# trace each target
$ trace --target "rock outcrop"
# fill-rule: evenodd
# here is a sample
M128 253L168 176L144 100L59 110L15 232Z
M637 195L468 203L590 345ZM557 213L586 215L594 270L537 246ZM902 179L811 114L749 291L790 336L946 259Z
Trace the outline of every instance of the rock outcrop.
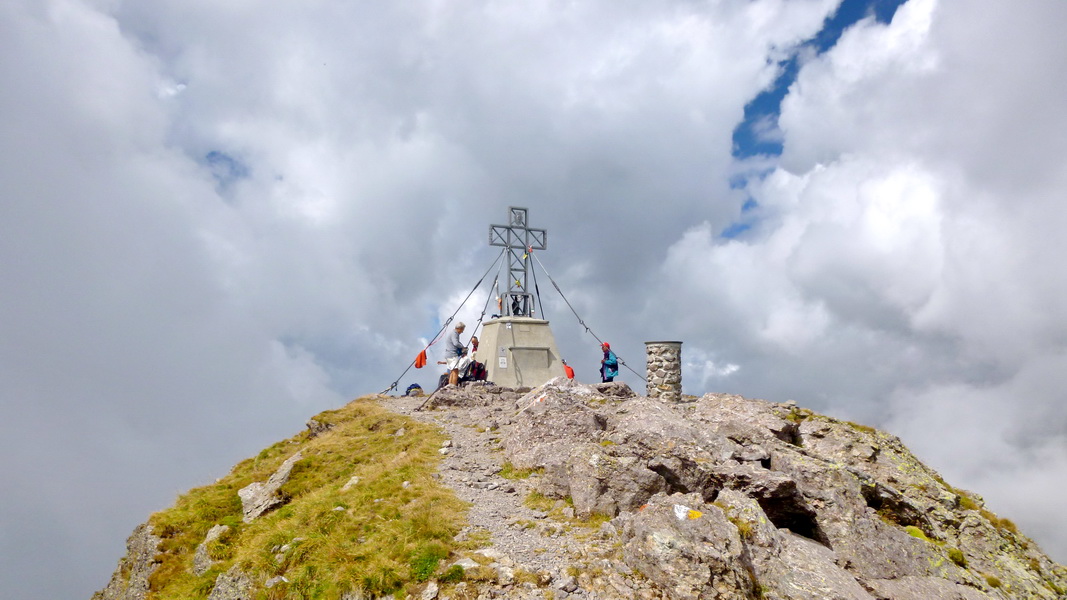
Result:
M796 406L715 393L676 404L637 396L624 384L583 385L561 377L533 390L478 384L446 387L425 399L380 397L381 404L446 430L452 438L437 447L442 466L434 477L476 506L469 515L478 522L455 537L461 546L480 536L488 548L451 555L429 579L407 584L410 597L476 600L490 597L567 599L966 600L1067 598L1067 573L1010 523L987 510L980 496L951 486L907 451L899 439L874 429L820 415ZM208 579L209 600L245 600L289 584L286 574L300 573L299 557L310 551L303 537L286 537L289 543L271 548L270 570L248 570L248 562L215 562L207 555L212 539L237 540L244 525L235 517L236 532L203 524L188 571ZM109 584L93 600L145 599L160 540L144 525L130 537L129 550ZM267 481L240 489L245 524L271 508L300 453L283 462ZM359 498L365 480L347 473L330 484L342 498ZM382 429L380 443L405 447L414 423ZM324 522L337 523L353 510L335 502L317 510L335 515ZM309 429L308 439L335 434L326 421ZM343 599L364 598L360 591L346 591ZM387 465L392 456L374 459Z
M194 555L192 572L198 576L204 575L215 563L210 557L210 553L209 549L210 545L221 537L230 530L229 526L220 524L214 526L208 531L204 540L197 548Z
M108 584L104 589L94 594L92 600L145 600L149 589L149 578L158 566L154 558L162 540L153 533L151 525L143 524L137 527L127 540L127 554L120 560L119 565Z
M278 495L278 491L288 480L294 466L301 458L301 454L298 452L284 462L278 469L266 482L254 482L238 491L242 504L243 518L244 522L248 523L270 510L284 503L285 499ZM314 438L319 434L312 429Z
M252 586L252 580L237 567L233 567L225 573L218 576L215 584L206 600L250 600L250 593Z
M909 453L895 436L786 405L712 393L690 403L674 404L639 398L624 403L591 404L565 384L552 381L518 401L528 405L504 439L506 456L518 467L544 470L538 489L545 495L570 498L578 515L609 513L620 526L626 562L676 598L1063 598L1065 586L1064 571L1011 525L983 508L980 496L952 487Z

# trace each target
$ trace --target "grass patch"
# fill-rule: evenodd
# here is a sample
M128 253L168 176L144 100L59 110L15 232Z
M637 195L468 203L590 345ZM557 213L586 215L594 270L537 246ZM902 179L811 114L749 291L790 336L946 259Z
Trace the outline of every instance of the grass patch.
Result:
M755 529L752 523L748 521L740 519L730 519L736 527L742 539L751 539L755 533Z
M495 582L497 578L497 571L487 566L477 566L466 570L464 575L467 580L478 582Z
M218 574L236 564L257 583L282 574L289 580L269 590L252 590L255 597L336 599L345 593L360 591L371 596L383 596L432 577L441 561L450 554L467 506L431 477L441 456L436 452L445 437L431 427L381 409L373 400L360 399L340 409L319 414L315 419L334 427L312 439L305 432L271 446L255 457L238 464L229 475L212 485L194 489L179 497L173 508L154 514L149 521L163 540L157 559L160 565L150 578L149 600L184 600L207 597ZM238 490L252 482L267 480L279 465L299 450L304 458L295 464L289 482L278 492L289 500L286 505L247 524L243 523ZM232 530L208 547L210 556L219 563L201 578L191 575L192 556L211 526L222 522ZM342 486L353 476L359 476L359 483L342 493ZM391 435L402 426L407 431L403 437Z
M996 576L989 574L983 574L983 576L989 586L993 588L999 588L1002 586L1002 582Z
M536 491L531 491L524 500L524 505L528 508L545 512L549 512L554 507L556 500L547 497Z
M500 470L499 475L505 479L516 480L526 479L535 474L542 474L544 470L539 468L519 469L509 462L505 462Z
M411 577L417 582L423 582L429 579L436 571L440 561L447 557L449 553L448 548L438 541L433 541L418 548L413 554L410 560Z
M457 583L463 580L465 575L464 568L458 564L454 564L442 573L438 580L440 583Z
M948 556L954 563L963 568L967 568L967 560L962 551L957 548L949 548L948 552Z
M971 493L953 486L948 483L937 473L933 473L933 478L946 489L957 497L956 504L959 509L966 510L980 510L981 508L977 501L972 497Z
M487 547L491 545L491 532L485 528L480 527L472 529L468 532L462 542L459 542L454 550L458 549L471 550L475 550Z
M1018 534L1018 529L1015 523L1008 519L999 518L996 514L986 509L980 509L979 511L981 515L997 529L1003 532L1008 532L1012 534Z
M907 533L913 537L929 542L933 541L926 535L927 534L918 527L909 525L904 528Z
M522 568L519 568L514 570L514 577L515 583L519 584L530 583L539 586L543 585L540 576L535 573Z
M717 501L712 504L721 509L726 517L736 528L741 538L747 540L752 538L755 534L755 527L753 523L749 521L736 516L733 509L725 504Z
M871 435L877 434L877 430L875 428L865 425L849 421L844 421L845 424L858 431Z
M574 524L585 528L596 529L613 519L613 516L601 513L593 513L584 519L574 519Z

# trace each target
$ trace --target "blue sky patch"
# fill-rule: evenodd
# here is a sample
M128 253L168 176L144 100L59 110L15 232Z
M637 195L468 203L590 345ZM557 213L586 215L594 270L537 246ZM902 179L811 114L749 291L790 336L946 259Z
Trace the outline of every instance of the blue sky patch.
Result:
M221 194L225 194L235 181L249 177L250 172L249 168L244 163L230 155L220 151L214 150L205 155L204 160L216 182L216 189Z
M783 140L778 125L782 101L799 73L798 52L778 64L779 74L773 83L745 106L743 120L734 131L732 153L735 159L740 160L756 157L777 157L783 152ZM873 16L877 22L888 24L905 0L844 0L837 9L825 22L823 27L814 37L803 44L800 49L809 49L820 55L834 47L845 30L868 16ZM745 216L755 207L755 203L750 197L742 206L742 220L730 224L719 234L727 239L735 238L752 228L752 214ZM743 175L731 179L731 187L735 189L745 188L749 176Z
M778 64L779 75L769 88L757 95L745 108L744 119L735 130L733 136L733 156L739 159L761 155L781 155L782 143L777 125L782 100L795 80L799 70L797 54L793 55ZM873 16L878 22L889 23L904 0L844 0L835 12L828 18L819 32L802 46L821 54L833 47L846 29L867 16Z

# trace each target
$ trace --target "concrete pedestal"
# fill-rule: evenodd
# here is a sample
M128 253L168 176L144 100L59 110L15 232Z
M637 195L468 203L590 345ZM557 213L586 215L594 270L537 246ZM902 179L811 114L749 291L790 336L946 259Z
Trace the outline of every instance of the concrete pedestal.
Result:
M553 378L564 374L561 359L548 321L526 317L509 316L486 321L479 337L479 349L474 357L477 361L485 363L488 371L488 380L500 385L510 387L536 387Z

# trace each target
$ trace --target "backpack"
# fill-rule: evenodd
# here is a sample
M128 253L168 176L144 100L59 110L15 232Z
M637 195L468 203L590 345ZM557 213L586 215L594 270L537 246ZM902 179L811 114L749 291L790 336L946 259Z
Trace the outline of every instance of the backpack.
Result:
M469 375L469 379L477 381L483 381L487 379L488 373L486 366L484 363L473 361L470 366Z

